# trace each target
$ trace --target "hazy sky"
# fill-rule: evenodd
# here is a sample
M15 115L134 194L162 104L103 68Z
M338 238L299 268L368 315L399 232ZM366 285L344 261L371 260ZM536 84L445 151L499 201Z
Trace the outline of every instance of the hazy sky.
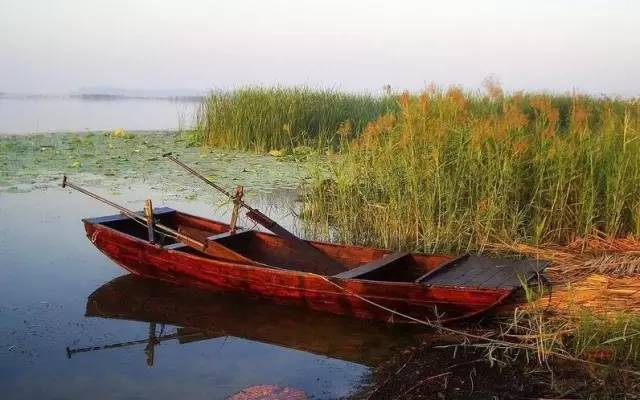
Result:
M429 82L477 87L489 75L497 76L505 88L564 91L575 88L585 92L630 95L640 95L640 0L513 0L375 1L325 0L319 1L167 0L0 0L0 91L54 93L68 92L84 86L106 85L132 89L185 88L230 88L250 84L296 84L378 92L385 83L397 89L419 89Z

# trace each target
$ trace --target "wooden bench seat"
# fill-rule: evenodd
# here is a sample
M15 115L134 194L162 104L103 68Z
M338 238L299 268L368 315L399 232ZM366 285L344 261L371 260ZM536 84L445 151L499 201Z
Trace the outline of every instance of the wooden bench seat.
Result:
M332 276L335 278L344 279L366 279L376 273L379 273L386 269L398 264L399 261L404 261L405 258L410 256L410 253L406 252L395 252L387 255L383 257L349 270Z
M179 242L177 242L175 243L163 246L164 249L171 250L178 250L183 248L188 247L186 244Z
M250 230L241 230L239 229L234 232L229 231L206 237L208 241L218 242L223 241L228 238L236 237L240 235L246 235L254 231ZM164 249L171 250L179 250L188 247L190 247L185 244L180 242L176 242L168 245L163 246Z
M233 232L229 231L213 235L207 237L207 240L211 241L215 241L218 242L228 238L248 235L254 232L255 231L243 229L237 229L237 230Z

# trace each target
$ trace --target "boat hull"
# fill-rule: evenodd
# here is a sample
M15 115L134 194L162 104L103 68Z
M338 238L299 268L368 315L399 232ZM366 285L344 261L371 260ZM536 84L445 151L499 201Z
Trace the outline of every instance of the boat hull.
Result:
M104 254L126 270L134 274L178 284L218 290L222 289L253 294L277 303L304 307L319 311L359 318L380 320L396 323L416 322L403 316L434 322L444 323L471 317L484 312L501 303L512 293L514 289L490 289L428 286L411 282L386 282L355 279L343 280L312 273L242 264L203 257L185 252L170 250L133 236L128 235L104 225L85 220L85 228L88 238Z

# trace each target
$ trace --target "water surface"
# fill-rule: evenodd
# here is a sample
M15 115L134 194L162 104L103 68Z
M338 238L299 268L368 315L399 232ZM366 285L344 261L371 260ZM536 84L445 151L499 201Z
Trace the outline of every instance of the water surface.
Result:
M100 100L65 96L37 97L32 96L18 97L0 96L0 134L24 134L58 132L73 132L122 129L129 130L175 130L191 126L194 119L194 113L199 103L195 100L175 100L159 98L130 98L104 99Z
M31 189L22 193L0 192L0 316L0 385L4 399L62 398L159 399L192 398L223 399L249 386L265 384L293 387L304 391L310 398L331 399L346 396L368 377L370 366L387 357L392 350L408 340L404 333L389 327L278 306L234 295L202 292L132 278L95 249L85 237L80 218L88 216L113 214L113 210L81 194L53 187ZM92 189L130 208L138 209L144 197L153 197L156 206L171 206L190 212L226 220L229 216L227 207L213 207L209 201L182 201L172 193L153 189L143 184L130 184L125 194L114 194L105 183ZM263 206L277 200L279 205L296 200L286 193L254 196L256 203ZM293 220L288 207L273 205L270 214L291 226Z

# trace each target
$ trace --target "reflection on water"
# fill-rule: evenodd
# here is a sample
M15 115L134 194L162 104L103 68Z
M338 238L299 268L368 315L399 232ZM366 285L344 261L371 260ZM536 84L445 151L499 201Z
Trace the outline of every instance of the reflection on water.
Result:
M67 349L69 356L75 353L141 344L146 343L147 364L153 364L154 346L168 340L176 340L181 344L217 338L235 337L307 352L364 365L375 365L388 357L390 352L406 342L408 338L403 328L308 311L309 310L272 304L257 298L250 298L243 295L220 292L216 293L188 287L183 287L129 275L115 279L96 290L87 300L86 316L149 322L149 336L147 340L129 341L97 347ZM167 325L177 326L176 331L170 334L164 333Z
M112 214L113 210L86 197L60 189L34 190L27 193L0 193L0 370L1 399L63 398L68 399L100 398L155 399L223 399L244 388L256 385L271 385L301 389L312 399L333 399L349 394L369 373L369 367L406 338L402 332L395 333L382 327L326 315L316 315L303 310L274 306L249 299L168 286L121 276L124 271L105 257L87 240L80 219L84 217ZM181 201L172 195L137 186L118 195L101 188L91 189L131 208L139 210L145 197L152 197L156 206L169 206L199 215L228 220L228 207L216 207L207 202ZM251 201L279 221L291 222L289 208L267 207L272 197ZM74 350L128 343L108 349L80 353Z
M174 130L191 126L194 119L194 113L199 103L197 99L185 99L178 101L167 99L157 99L123 98L112 100L96 100L79 97L0 97L0 134L22 134L56 132L72 132L122 129L131 130Z

